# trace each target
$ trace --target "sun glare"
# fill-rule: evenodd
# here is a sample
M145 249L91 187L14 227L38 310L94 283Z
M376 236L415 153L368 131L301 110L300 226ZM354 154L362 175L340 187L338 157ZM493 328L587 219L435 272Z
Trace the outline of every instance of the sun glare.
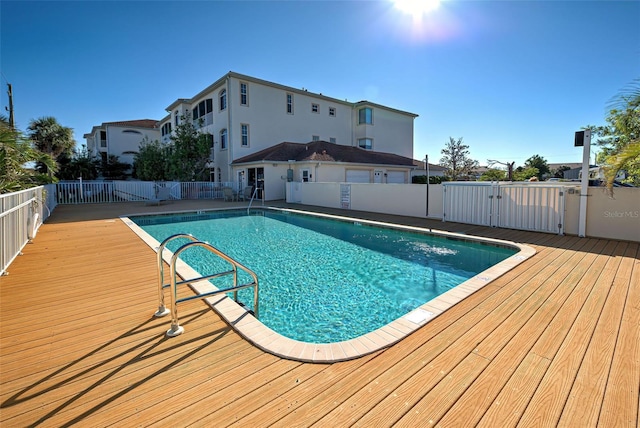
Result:
M415 19L421 19L423 15L425 15L430 12L437 9L440 4L440 0L393 0L395 7L401 11L405 13L409 14Z

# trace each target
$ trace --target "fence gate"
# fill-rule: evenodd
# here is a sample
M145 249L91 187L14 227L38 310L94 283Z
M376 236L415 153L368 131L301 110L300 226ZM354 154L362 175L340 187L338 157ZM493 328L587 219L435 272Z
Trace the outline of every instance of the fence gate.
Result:
M498 195L499 214L496 226L506 228L564 234L564 188L560 186L526 185L500 185Z
M443 183L443 221L448 221L488 226L564 234L564 188L560 186L554 186L534 184L486 183L473 182L475 183Z

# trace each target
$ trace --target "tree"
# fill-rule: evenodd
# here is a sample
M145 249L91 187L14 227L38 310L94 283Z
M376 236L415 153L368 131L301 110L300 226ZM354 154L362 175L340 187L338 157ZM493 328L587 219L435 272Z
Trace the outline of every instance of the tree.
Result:
M538 155L534 155L525 161L525 168L534 168L539 171L535 174L539 180L543 180L545 176L550 172L547 162L544 158Z
M536 167L518 167L514 172L514 181L527 181L535 177L538 179L539 171Z
M171 147L156 140L151 141L146 137L140 144L138 153L134 155L133 176L141 180L152 181L164 181L170 179L169 174L170 165Z
M515 162L514 161L510 162L503 162L496 160L487 160L488 164L488 167L493 167L496 163L499 164L503 165L507 167L507 173L506 177L508 181L513 181L513 170Z
M55 159L56 163L60 163L64 158L70 159L73 155L73 149L76 144L73 138L73 132L72 128L65 127L59 124L55 118L51 117L43 117L31 121L27 129L29 138L33 141L36 149L44 153L48 154ZM38 172L52 174L53 172L47 165L40 162L36 162L36 169Z
M463 138L459 138L457 141L451 136L449 141L441 152L443 156L440 160L440 165L446 168L445 175L452 180L456 180L461 177L469 175L472 170L478 167L478 162L469 158L468 145L463 144Z
M567 171L571 169L569 166L563 165L554 170L553 173L553 177L558 178L564 178L564 171Z
M420 175L418 176L413 176L412 179L412 183L415 184L426 184L427 182L427 176L425 175ZM444 181L448 181L445 177L437 176L429 176L429 184L440 184Z
M81 150L74 153L73 157L66 159L66 157L61 157L60 162L60 170L58 173L59 178L65 180L75 180L81 177L86 180L95 180L98 176L100 164L100 160L90 155L85 145L83 145Z
M100 162L100 167L103 177L107 179L116 180L123 180L127 178L127 172L131 169L131 165L127 163L119 161L119 157L114 155L109 155L106 162Z
M479 181L500 181L505 180L506 176L507 176L506 171L500 169L496 169L492 168L493 169L489 169L480 176Z
M171 137L172 145L172 151L170 159L170 166L169 175L174 179L182 181L203 180L208 179L208 174L204 174L209 158L213 142L212 135L202 133L196 128L191 120L187 116L182 116L180 122Z
M45 166L49 169L55 172L56 166L54 160L49 156L39 151L33 147L32 142L28 139L19 131L11 127L6 117L0 115L0 193L7 193L21 190L35 186L52 182L51 177L38 173L27 167L30 162L38 162Z
M597 127L593 126L588 126L597 137L596 143L600 146L602 150L599 154L599 159L604 161L604 165L607 182L607 186L611 191L616 177L621 170L625 170L629 176L623 181L640 187L640 79L636 79L611 100L608 118L606 118L607 125Z

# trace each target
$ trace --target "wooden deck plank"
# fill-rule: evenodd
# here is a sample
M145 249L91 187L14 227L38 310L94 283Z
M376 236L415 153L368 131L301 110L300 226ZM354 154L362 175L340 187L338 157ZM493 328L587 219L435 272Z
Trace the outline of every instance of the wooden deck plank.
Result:
M170 412L160 406L156 406L154 413L159 417L150 425L167 426L186 426L198 423L207 415L225 406L231 406L242 396L256 389L262 389L266 391L268 384L272 381L284 375L301 366L301 362L279 359L268 366L268 370L257 370L244 365L238 369L228 374L226 385L220 389L204 388L191 388L188 394L178 398L182 404L179 409L174 409ZM319 367L306 364L307 369L312 371L321 369ZM225 424L232 422L234 420L227 420ZM150 419L145 420L147 424Z
M224 332L212 336L209 332L194 338L183 346L172 346L162 349L167 340L157 336L155 341L133 349L128 352L126 361L107 370L91 370L81 376L62 379L42 391L31 392L40 400L39 411L43 416L34 423L46 422L54 426L60 426L78 420L90 415L94 418L100 417L101 411L112 409L115 405L124 408L123 403L141 398L140 391L151 390L154 396L162 397L162 392L169 394L159 377L166 372L180 378L183 368L209 347L214 346ZM9 421L17 426L25 426L31 423L32 414L25 413ZM159 353L163 358L152 358Z
M587 298L583 301L577 314L563 314L563 325L572 325L553 358L548 370L537 389L519 423L523 426L549 426L557 424L572 388L574 381L583 359L598 318L604 304L614 276L620 262L619 258L613 258L616 246L625 244L612 242L606 246L603 256L599 256L593 266L598 266L597 270L593 270L578 284L578 288L583 288L589 291Z
M195 358L199 357L198 353L192 353L194 349L214 345L219 348L219 356L223 365L228 357L241 362L237 354L245 348L245 343L229 334L229 329L225 327L212 333L208 328L195 331L189 341L183 344L169 343L163 336L163 331L156 335L153 340L130 347L114 357L96 356L95 362L81 371L61 371L54 376L43 378L33 383L33 387L12 398L16 401L39 397L47 402L41 409L60 407L61 403L71 400L78 390L88 391L83 395L83 403L98 402L100 397L92 397L92 385L99 382L104 386L136 383L136 379L145 376L167 366L167 362L173 359L187 365ZM141 385L131 392L132 396L159 388L165 388L162 384L155 384L151 377L148 382ZM244 358L255 358L263 354L256 351L255 353L245 353ZM64 411L75 408L76 403L69 403L64 406ZM112 390L127 391L126 387L114 386ZM159 355L165 358L153 358ZM2 416L9 416L8 412ZM162 392L155 395L161 396Z
M629 282L637 249L637 245L625 245L617 246L614 256L620 258L619 271L613 279L603 308L599 315L597 323L586 352L559 421L559 426L567 426L577 424L581 426L597 426L601 409L599 405L589 406L585 412L584 403L602 403L614 350L616 345L617 333L620 329L620 322L629 286ZM619 272L622 276L616 276Z
M634 242L637 251L633 263L633 271L628 279L622 270L615 280L621 283L628 281L628 291L618 332L612 334L618 337L615 349L598 422L600 426L631 427L640 426L640 367L637 363L640 359L640 250Z
M638 244L570 237L375 214L326 210L362 218L392 220L405 224L518 241L535 247L539 253L436 318L394 346L359 359L326 365L293 362L270 355L247 343L202 302L191 302L179 312L188 332L177 338L163 338L170 321L151 317L157 306L155 253L115 217L128 212L191 209L233 205L202 201L186 201L158 207L118 204L58 207L37 238L11 266L9 276L0 279L0 426L59 426L77 424L81 426L216 425L275 426L344 425L416 426L430 421L445 426L513 426L534 421L567 425L638 426L640 375L640 272ZM548 419L536 417L548 409L552 416Z
M509 365L516 368L508 372L512 374L508 381L488 406L485 413L479 422L479 426L493 427L498 426L515 426L526 409L530 399L545 373L551 362L551 358L546 358L533 350L543 342L545 349L552 345L548 343L554 339L559 348L561 339L565 334L560 328L564 319L561 312L573 307L567 304L567 300L583 300L585 288L581 294L576 288L578 283L590 269L597 272L601 265L593 266L597 259L597 254L604 250L607 241L592 240L583 252L579 252L568 262L569 266L580 266L579 270L574 268L565 277L559 276L560 282L556 286L556 290L545 305L545 309L549 313L541 313L541 319L537 320L544 329L541 335L535 337L536 341L533 347L527 348L527 355L519 365ZM498 366L495 370L499 370L504 366ZM512 403L506 407L504 403Z
M232 424L235 426L272 426L277 424L281 424L281 419L287 415L291 414L300 404L308 401L330 387L339 379L349 375L354 371L360 368L362 364L360 360L351 360L353 361L336 364L332 364L325 367L313 377L301 382L296 381L296 385L291 389L279 392L276 397L271 397L270 402L264 404L261 408L261 412L253 412L237 420ZM376 353L361 357L368 362L378 354Z

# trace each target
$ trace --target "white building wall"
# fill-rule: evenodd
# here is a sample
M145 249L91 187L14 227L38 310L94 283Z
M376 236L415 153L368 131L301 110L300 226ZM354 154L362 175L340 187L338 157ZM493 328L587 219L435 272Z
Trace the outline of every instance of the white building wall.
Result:
M222 180L233 180L233 173L230 164L235 160L283 142L309 143L315 136L322 140L348 146L357 146L358 132L357 120L359 105L293 88L234 73L229 73L198 94L186 104L178 100L170 106L172 127L175 131L175 112L186 114L191 121L191 111L202 99L213 98L213 123L200 129L214 136L214 167L221 169ZM373 150L392 153L411 158L413 154L413 114L403 112L371 104L374 109L374 125L360 126L359 132L374 140ZM240 105L240 83L248 84L248 105ZM249 146L242 146L241 124L249 125ZM220 132L223 128L227 130L227 148L221 149ZM220 110L220 92L226 89L227 108ZM287 92L293 95L293 114L287 112ZM335 111L335 116L328 115L331 108ZM316 103L318 111L314 112L312 107Z
M99 156L99 148L97 142L96 144L97 139L95 133L93 133L89 135L85 135L87 151L88 151L89 155L94 156Z
M373 141L372 151L392 153L413 159L413 117L373 104L374 105L362 105L353 110L353 123L355 124L354 139L354 145L358 146L358 140L362 138L371 138ZM373 112L373 124L358 124L359 118L359 110L364 107L372 108Z
M117 156L119 161L133 165L134 158L134 154L126 154L123 152L138 151L141 143L146 137L151 141L160 139L160 131L156 129L113 126L107 126L107 154Z
M283 142L308 143L315 134L321 140L330 141L330 138L335 138L337 144L350 145L352 140L351 117L351 107L309 94L296 92L237 78L231 78L229 92L233 101L232 112L234 149L234 160ZM240 128L242 122L250 126L250 147L241 147ZM240 82L245 82L248 86L248 106L240 105ZM293 94L293 114L287 113L287 93ZM336 116L329 116L329 107L335 108ZM318 104L318 113L312 112L312 104Z

